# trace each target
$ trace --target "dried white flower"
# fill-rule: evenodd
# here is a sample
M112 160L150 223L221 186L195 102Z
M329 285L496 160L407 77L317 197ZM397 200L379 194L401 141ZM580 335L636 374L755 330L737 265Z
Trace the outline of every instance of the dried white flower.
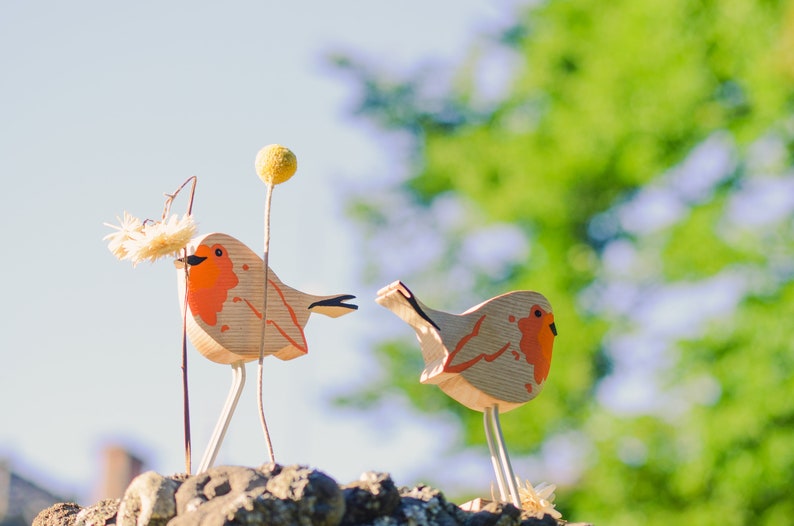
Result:
M108 241L108 247L112 254L120 260L129 259L130 255L128 250L125 245L130 240L132 233L140 233L143 228L143 224L141 220L125 211L122 219L117 216L120 225L116 225L104 223L107 226L116 230L102 239Z
M181 219L175 214L168 219L160 222L145 222L141 230L130 233L124 245L134 265L142 261L148 260L153 262L162 257L176 256L190 241L198 231L192 215L185 214Z
M561 513L556 510L553 502L555 498L554 492L556 488L555 484L540 483L537 487L533 487L529 481L525 481L525 485L521 485L519 480L519 496L522 510L531 513L537 518L541 518L546 514L551 515L554 519L558 519L562 517Z

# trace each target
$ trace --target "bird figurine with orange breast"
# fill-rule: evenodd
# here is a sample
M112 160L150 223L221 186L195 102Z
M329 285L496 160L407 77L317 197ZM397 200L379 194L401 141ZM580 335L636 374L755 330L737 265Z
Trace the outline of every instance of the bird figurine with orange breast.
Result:
M532 291L515 291L492 298L458 315L432 309L421 303L402 282L397 281L378 291L377 302L390 310L413 327L419 340L426 367L421 375L421 383L437 384L446 394L469 408L480 411L495 404L504 412L524 404L538 395L544 386L549 371L556 330L551 305L542 294Z
M180 298L186 298L186 302L181 302L188 336L196 349L209 360L233 366L233 382L224 407L199 467L199 474L213 465L245 383L245 363L259 358L261 347L264 355L273 355L282 360L290 360L309 353L304 328L311 314L316 312L331 317L337 317L357 310L357 306L345 302L355 297L348 294L324 296L313 295L296 290L282 283L269 267L266 278L264 261L242 242L227 234L211 233L196 238L190 242L187 256L176 260ZM267 313L262 312L265 298L265 278L267 282ZM263 317L266 317L267 332L263 331Z
M471 409L483 412L486 436L502 500L511 502L520 509L519 493L499 424L499 414L520 406L536 397L544 387L550 368L553 345L557 332L551 305L542 294L532 291L515 291L498 296L477 305L458 315L432 309L421 303L402 282L396 281L378 291L376 302L392 311L414 329L420 344L425 366L420 378L421 383L438 385L447 395Z
M190 245L196 248L183 260L176 262L182 271L188 269L187 281L180 274L180 298L184 295L185 280L188 288L188 334L195 348L207 358L218 363L230 364L241 360L245 362L257 359L259 354L264 286L264 264L262 258L240 241L226 234L212 233L195 238ZM267 281L269 302L267 317L268 331L265 343L265 353L287 361L309 352L304 329L311 313L318 313L335 318L356 310L358 306L344 302L355 297L349 294L325 296L311 295L292 288L282 283L272 270L268 269Z

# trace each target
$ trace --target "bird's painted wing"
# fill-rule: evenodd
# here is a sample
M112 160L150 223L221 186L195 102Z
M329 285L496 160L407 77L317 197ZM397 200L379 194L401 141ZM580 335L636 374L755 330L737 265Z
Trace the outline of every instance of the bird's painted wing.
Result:
M450 352L444 364L444 371L452 373L461 373L482 361L489 363L495 361L511 347L511 335L495 331L491 324L494 320L487 314L478 314L471 329L463 329L455 331L451 338L455 345L450 345Z

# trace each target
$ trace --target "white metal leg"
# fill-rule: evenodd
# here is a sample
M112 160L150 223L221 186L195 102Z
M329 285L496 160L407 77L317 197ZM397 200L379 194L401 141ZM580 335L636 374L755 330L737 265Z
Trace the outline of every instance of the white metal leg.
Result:
M205 451L198 469L198 473L204 472L213 466L238 402L244 386L246 375L244 362L240 361L232 364L232 372L233 374L232 385L220 416L217 422L209 443Z
M489 448L490 456L493 467L500 496L500 501L508 501L508 491L497 450L495 442L494 431L492 427L492 420L491 416L493 412L493 407L487 407L484 412L484 426L487 443Z
M508 455L500 425L499 418L498 405L494 405L485 409L484 414L484 423L486 436L495 473L500 493L501 500L505 502L510 502L520 509L520 501L519 494L515 477Z

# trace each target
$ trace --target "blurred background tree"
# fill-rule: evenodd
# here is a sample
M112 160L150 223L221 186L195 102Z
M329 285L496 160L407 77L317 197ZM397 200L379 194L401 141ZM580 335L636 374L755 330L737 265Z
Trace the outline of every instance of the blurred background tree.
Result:
M771 0L549 1L522 10L512 27L502 29L472 50L469 61L445 83L443 69L431 68L400 79L355 57L334 57L337 67L354 77L361 90L356 112L403 142L409 173L351 203L351 210L369 236L369 279L383 285L399 277L433 307L459 312L488 297L513 289L539 289L552 301L559 331L549 383L539 398L501 421L511 452L542 458L560 454L560 443L575 451L574 475L559 480L551 469L546 480L558 484L558 506L566 518L613 525L685 523L710 524L784 524L794 516L794 348L794 235L794 114L794 11L788 2ZM483 444L481 417L417 381L423 362L408 328L404 338L383 341L377 354L388 375L345 401L364 405L391 393L405 393L419 410L452 412L460 420L466 445Z

